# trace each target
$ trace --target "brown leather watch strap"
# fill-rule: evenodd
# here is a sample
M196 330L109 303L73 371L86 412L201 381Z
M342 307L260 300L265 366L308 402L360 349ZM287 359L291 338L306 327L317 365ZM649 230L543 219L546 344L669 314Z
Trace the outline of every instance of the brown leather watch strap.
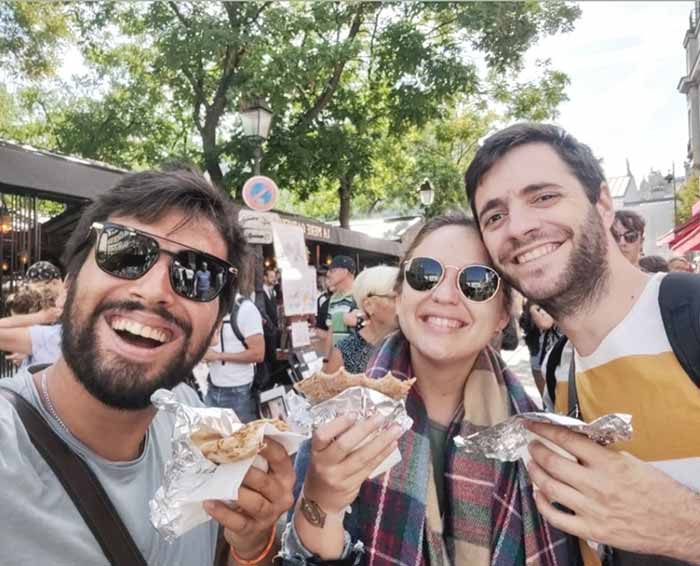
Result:
M0 394L13 405L24 425L34 446L53 470L56 476L72 500L112 566L147 566L146 562L101 484L90 468L51 428L42 416L24 397L4 387L0 387Z

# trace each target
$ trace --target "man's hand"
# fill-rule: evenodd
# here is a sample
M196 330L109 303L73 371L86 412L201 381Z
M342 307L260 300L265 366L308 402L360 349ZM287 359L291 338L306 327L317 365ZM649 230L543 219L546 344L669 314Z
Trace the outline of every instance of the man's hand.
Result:
M556 426L539 423L528 423L528 428L533 432L555 443L576 457L579 462L574 462L559 455L538 442L532 442L529 449L532 459L528 467L531 478L536 487L535 496L538 509L545 519L557 528L579 537L637 553L661 555L682 560L700 562L700 495L688 489L657 469L627 453L604 448L584 436ZM563 505L575 513L570 514L553 507L553 501Z
M203 355L203 361L207 362L211 362L218 361L221 359L221 353L210 348L205 351L204 357Z
M277 522L283 513L287 512L293 503L293 488L295 480L294 470L291 459L282 446L266 437L266 447L260 454L268 461L269 469L267 473L255 468L251 467L244 479L238 493L238 500L231 506L219 501L209 501L205 503L205 509L212 517L225 527L224 535L227 541L241 558L254 559L262 553Z
M357 420L351 416L339 417L317 429L312 438L311 458L304 485L304 497L318 505L323 512L336 514L340 513L355 500L362 484L377 466L396 449L398 439L402 433L400 427L395 424L385 430L379 430L386 421L380 414L369 419Z

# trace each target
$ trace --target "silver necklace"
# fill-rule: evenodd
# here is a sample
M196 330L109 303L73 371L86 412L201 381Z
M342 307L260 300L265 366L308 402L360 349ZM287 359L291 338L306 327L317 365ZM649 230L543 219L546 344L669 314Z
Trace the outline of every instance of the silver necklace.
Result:
M70 433L70 431L66 425L58 415L48 393L48 388L47 383L46 372L44 371L41 376L41 383L43 394L44 399L46 403L46 406L52 416L66 432Z

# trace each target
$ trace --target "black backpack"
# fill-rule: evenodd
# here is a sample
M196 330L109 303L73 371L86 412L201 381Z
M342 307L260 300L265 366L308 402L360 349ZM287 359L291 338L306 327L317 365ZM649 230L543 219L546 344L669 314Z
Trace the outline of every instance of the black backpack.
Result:
M680 364L688 376L699 389L700 387L700 275L686 272L673 272L665 276L662 280L659 293L659 304L664 327L671 347ZM574 359L572 359L569 375L568 398L568 415L580 417L575 379Z
M229 323L234 334L241 343L245 349L248 349L245 339L238 325L238 315L241 305L246 301L252 303L259 312L261 311L252 300L242 297L237 297L231 309ZM270 384L270 375L264 359L262 362L256 362L254 372L253 388L259 391L266 389ZM222 352L224 351L223 328L221 334L221 344ZM261 313L263 320L263 326L265 326L266 316ZM221 362L224 364L227 362Z

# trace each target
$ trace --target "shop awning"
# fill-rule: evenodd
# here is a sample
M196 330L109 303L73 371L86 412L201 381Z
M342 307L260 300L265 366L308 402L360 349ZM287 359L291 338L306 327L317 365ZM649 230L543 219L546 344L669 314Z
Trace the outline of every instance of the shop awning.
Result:
M690 218L686 223L676 228L659 239L657 243L668 245L671 250L678 254L684 254L689 251L700 250L700 212Z

